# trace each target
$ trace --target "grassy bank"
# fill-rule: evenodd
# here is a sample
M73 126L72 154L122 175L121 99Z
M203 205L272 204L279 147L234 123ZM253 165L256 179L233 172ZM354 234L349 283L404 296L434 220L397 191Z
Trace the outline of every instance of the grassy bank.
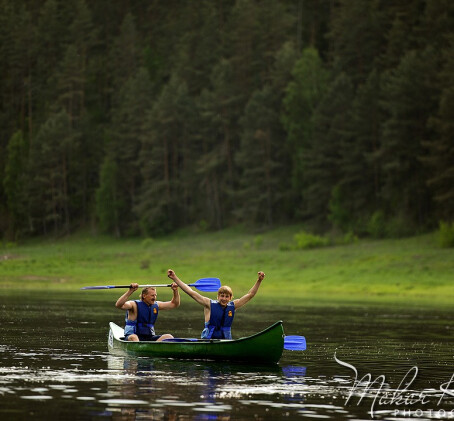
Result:
M285 227L256 236L234 229L213 233L195 233L187 230L161 239L115 239L81 234L58 240L35 240L16 246L3 246L0 252L0 288L43 289L79 292L79 288L86 285L127 284L133 281L144 283L167 283L166 272L170 266L185 281L192 282L202 277L215 276L233 288L237 297L245 293L255 281L258 269L266 272L266 277L257 300L275 298L279 301L289 299L295 304L300 300L318 302L328 301L353 302L361 301L418 303L430 305L448 305L454 299L454 249L439 249L433 235L429 235L397 240L361 240L352 244L308 250L280 251L279 245L290 240L299 227ZM86 294L100 294L100 292L82 292Z

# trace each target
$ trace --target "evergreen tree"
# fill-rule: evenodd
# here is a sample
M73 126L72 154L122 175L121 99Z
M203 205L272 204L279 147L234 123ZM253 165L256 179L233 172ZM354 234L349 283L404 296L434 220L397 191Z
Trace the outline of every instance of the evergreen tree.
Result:
M428 156L423 157L423 161L429 169L428 181L428 186L434 196L436 209L436 216L441 219L447 221L454 221L454 53L454 36L452 36L449 43L444 51L444 60L445 64L441 73L441 79L444 87L441 93L439 103L437 114L430 120L430 127L434 129L436 133L432 140L424 142L423 146L429 150Z
M376 59L381 51L385 41L383 37L385 20L381 8L380 0L364 1L360 1L340 0L337 4L333 11L330 26L329 36L331 43L333 61L336 72L343 72L349 75L355 86L364 82L372 69Z
M57 102L59 107L64 108L70 119L72 126L77 125L79 119L83 112L83 98L84 94L83 90L84 82L84 76L78 64L78 54L74 45L70 45L65 54L61 63L61 71L56 76L57 81L58 97Z
M64 110L51 116L40 128L35 140L31 146L30 156L29 203L32 221L32 231L46 233L52 228L54 234L69 233L71 228L71 218L70 199L73 188L72 181L74 158L77 159L78 139L78 133L71 129L70 118Z
M139 218L142 233L147 234L168 232L180 226L185 219L184 214L192 193L186 189L190 179L185 179L188 175L187 170L192 173L194 166L190 159L188 125L193 107L189 98L186 84L181 82L177 77L173 77L161 93L146 118L144 131L141 137L142 144L139 159L143 181L141 192L136 204L135 211Z
M68 45L68 31L62 13L56 0L46 0L43 6L40 10L37 25L37 36L39 36L39 42L37 46L36 76L32 81L35 93L34 97L38 112L36 118L38 126L48 118L50 113L54 112L51 107L53 106L57 98L56 79L56 73L59 67L59 63L66 49L65 46Z
M303 214L317 224L319 228L326 229L328 225L329 205L335 188L342 175L340 162L343 144L347 143L349 134L347 128L349 115L354 95L353 85L349 77L342 73L332 82L313 114L313 134L310 142L303 153L302 158L304 171L303 176L307 186L303 200Z
M384 33L386 36L386 44L383 49L384 54L380 58L380 66L387 70L398 66L402 58L408 51L423 48L427 41L422 37L421 26L421 20L425 6L428 2L425 0L399 0L390 2L384 4L385 21L390 25Z
M113 99L114 106L119 105L115 93L122 88L122 86L136 74L137 70L140 66L139 54L140 46L138 40L136 27L133 15L129 13L124 17L119 34L114 41L110 51L108 64L109 73L112 79L111 85L114 101Z
M427 127L428 119L435 114L437 101L439 94L439 85L435 63L439 61L438 53L431 48L421 52L411 51L404 56L396 69L388 72L383 76L382 91L383 95L382 106L389 112L389 116L384 123L380 153L381 168L384 178L383 196L386 202L386 212L398 223L396 229L392 228L392 235L411 232L415 229L422 229L427 225L431 207L431 198L426 185L427 173L420 160L426 153L423 142L432 138L433 134Z
M276 223L287 219L292 215L291 206L292 186L288 171L290 164L289 152L286 143L286 134L281 122L282 102L291 77L291 70L297 58L295 50L291 43L285 43L274 57L274 63L269 75L270 83L254 93L248 102L241 120L241 141L240 148L236 156L236 162L241 175L237 192L239 205L234 213L242 220L249 224L255 224L271 226Z
M194 223L220 229L243 220L264 225L295 217L319 220L321 228L329 228L329 221L343 230L363 232L369 218L377 212L387 216L389 233L413 232L432 227L438 218L452 219L451 187L451 55L454 20L454 3L449 0L339 1L325 0L201 0L197 2L166 1L78 0L66 2L60 0L20 1L0 0L0 236L13 226L7 198L15 197L11 186L17 185L31 194L13 230L63 233L78 225L85 226L97 212L102 229L119 234L163 231ZM7 145L19 145L15 134L20 131L28 150L22 160L24 181L14 178ZM105 217L94 192L115 192L114 213ZM261 209L243 199L250 192L259 196L270 205ZM247 163L248 155L263 158L271 172L264 175L259 165ZM287 133L283 146L282 125Z
M209 78L214 64L218 62L223 51L222 37L223 33L220 27L223 23L220 15L221 9L221 2L213 2L209 0L199 0L197 7L190 3L179 5L183 8L180 24L181 37L177 40L173 66L173 74L181 80L186 81L190 95L199 95L203 88L209 84Z
M78 98L73 98L74 101L77 100L72 107L80 110L79 117L82 117L85 112L86 102L86 93L88 78L90 76L89 61L89 57L92 53L97 41L97 32L94 27L92 20L92 16L91 12L87 6L85 0L77 0L74 6L76 10L75 16L70 26L71 41L76 55L74 58L74 76L79 80L75 80L73 88L80 92ZM70 45L66 53L67 55L72 53ZM69 66L63 66L65 68Z
M381 208L380 196L382 184L380 170L376 157L380 147L382 115L379 104L380 79L377 71L373 70L365 83L358 88L352 104L351 112L347 119L346 134L343 138L339 162L341 174L337 187L332 205L336 204L337 211L342 209L340 218L332 214L331 219L335 225L345 231L353 230L359 233L363 233L372 214Z
M5 147L10 135L18 128L25 134L29 127L28 114L30 109L29 105L30 95L30 76L35 43L34 36L34 26L30 14L23 5L2 1L0 5L0 53L1 58L0 71L0 135L4 133L0 142Z
M237 127L237 122L240 117L241 96L234 93L231 88L233 81L233 69L230 61L223 59L214 67L211 78L212 90L205 90L199 98L198 105L201 126L199 134L201 140L200 145L201 154L197 167L201 178L200 183L205 194L204 199L205 218L212 227L219 229L226 226L229 221L230 215L235 206L235 191L237 187L238 179L234 157L239 145L239 135Z
M117 210L119 214L121 234L138 232L138 225L133 223L133 208L139 199L137 196L141 186L141 174L138 160L141 147L141 139L146 132L144 124L147 114L151 108L151 85L148 73L144 68L140 68L136 75L128 81L118 93L118 105L113 109L112 126L107 153L115 162L119 168L116 189L118 203L124 204L122 210Z
M240 149L236 156L236 161L243 172L240 181L240 188L238 192L240 206L235 210L241 221L245 221L249 224L260 224L270 226L274 224L285 207L280 206L285 202L284 198L289 191L286 187L288 175L285 170L283 155L285 155L285 134L280 125L279 116L275 106L276 94L271 86L267 86L253 94L246 107L242 122L243 130Z
M296 8L293 13L297 18L297 40L296 45L297 51L302 51L303 48L311 47L320 52L324 57L329 47L329 41L326 35L330 18L332 8L335 3L329 0L300 0L289 3Z
M288 84L283 102L285 111L282 117L283 124L287 132L288 148L292 157L291 176L293 188L295 192L299 203L304 195L309 185L305 176L307 159L304 157L311 146L313 139L313 114L320 102L327 88L329 73L325 68L317 52L314 48L308 48L303 51L300 59L295 64L292 71L293 80Z
M96 192L96 214L98 218L100 230L106 233L113 233L118 237L120 237L120 214L124 206L124 204L117 193L117 185L120 174L116 162L108 157L106 157L101 167L100 174L99 187Z
M269 80L268 76L273 64L273 57L290 35L294 35L294 16L288 13L283 3L272 0L268 0L258 3L253 0L238 0L232 10L227 23L228 39L227 57L232 65L233 86L242 100L241 109L245 105L251 94Z
M26 179L25 174L26 170L28 146L21 131L17 131L11 138L8 144L5 171L5 175L3 179L3 185L6 197L6 205L10 216L9 231L8 235L13 238L17 237L26 227L25 223L27 214L26 189Z

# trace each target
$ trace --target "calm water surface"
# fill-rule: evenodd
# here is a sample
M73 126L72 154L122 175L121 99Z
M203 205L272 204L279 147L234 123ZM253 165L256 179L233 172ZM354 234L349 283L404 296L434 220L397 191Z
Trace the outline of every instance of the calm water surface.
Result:
M306 335L308 349L304 352L285 351L278 365L260 366L200 361L154 360L143 358L112 356L107 351L108 321L122 325L123 314L112 306L115 300L96 292L98 298L85 302L79 294L60 295L49 292L45 293L4 295L0 299L0 420L226 420L335 419L339 420L404 419L454 419L454 322L454 311L358 305L340 307L335 305L315 306L308 303L287 308L271 305L250 304L236 315L234 337L245 336L259 331L278 320L283 320L286 334ZM193 336L201 330L202 311L197 305L184 298L180 310L161 312L158 324L159 333L170 332L177 336ZM369 372L374 383L368 391L364 382L353 389L356 369L359 380Z

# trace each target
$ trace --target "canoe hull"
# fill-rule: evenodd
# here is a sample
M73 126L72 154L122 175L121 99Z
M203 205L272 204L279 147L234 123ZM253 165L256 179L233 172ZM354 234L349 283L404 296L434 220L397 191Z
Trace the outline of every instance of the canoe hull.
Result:
M281 320L263 331L251 336L232 340L224 340L172 342L165 341L161 342L133 342L123 340L123 329L117 325L111 322L109 331L108 346L110 353L124 353L155 358L170 358L245 362L264 363L277 363L282 355L284 343L284 332Z

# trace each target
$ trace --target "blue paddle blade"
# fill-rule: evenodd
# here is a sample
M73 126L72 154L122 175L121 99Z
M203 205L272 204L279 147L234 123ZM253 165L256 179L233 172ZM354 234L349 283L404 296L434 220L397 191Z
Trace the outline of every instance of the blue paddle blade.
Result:
M201 291L206 292L217 292L221 286L221 283L219 278L201 278L194 283L188 285L194 287Z
M288 336L284 336L284 349L294 351L302 351L306 350L306 341L305 337L301 336L292 335Z

